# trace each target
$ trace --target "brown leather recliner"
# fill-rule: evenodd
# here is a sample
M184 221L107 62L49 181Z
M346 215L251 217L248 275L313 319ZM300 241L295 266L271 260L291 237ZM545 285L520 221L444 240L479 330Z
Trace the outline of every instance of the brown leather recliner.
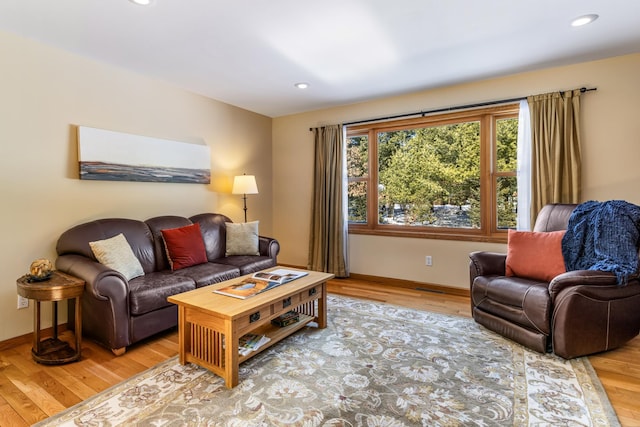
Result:
M471 306L473 318L487 328L532 349L543 353L550 351L567 359L613 349L622 345L637 336L640 331L640 282L637 278L619 286L614 273L586 270L571 271L558 275L549 283L542 281L505 275L506 255L493 252L472 252L470 256ZM565 230L570 216L577 205L569 204L555 204L542 207L533 230L543 232Z

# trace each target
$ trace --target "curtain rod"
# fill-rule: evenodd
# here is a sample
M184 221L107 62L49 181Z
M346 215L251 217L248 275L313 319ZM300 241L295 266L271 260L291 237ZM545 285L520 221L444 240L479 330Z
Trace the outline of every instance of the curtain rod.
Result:
M460 110L464 109L475 108L492 105L501 104L520 101L525 99L528 97L519 97L515 98L505 99L465 105L441 108L432 110L400 114L391 116L355 121L342 123L344 126L388 120L400 118L420 115L424 116L428 114ZM579 89L582 94L589 91L596 91L598 88L589 88L583 87ZM309 132L313 130L313 128L309 128Z

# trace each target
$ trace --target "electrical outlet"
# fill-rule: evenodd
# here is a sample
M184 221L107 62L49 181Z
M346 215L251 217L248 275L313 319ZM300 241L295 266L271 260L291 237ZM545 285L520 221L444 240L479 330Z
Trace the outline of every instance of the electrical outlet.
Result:
M29 307L29 299L23 297L19 295L18 294L17 301L17 309L24 309Z
M425 259L425 264L426 266L430 266L434 265L432 263L432 256L426 256Z

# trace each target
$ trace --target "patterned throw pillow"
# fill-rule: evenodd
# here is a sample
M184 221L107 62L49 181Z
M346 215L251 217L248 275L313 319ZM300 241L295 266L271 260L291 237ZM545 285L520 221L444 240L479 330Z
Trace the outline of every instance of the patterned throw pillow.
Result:
M226 256L235 255L259 255L259 244L258 227L259 221L252 221L254 222L240 223L225 223L226 227Z
M132 249L124 235L121 233L111 238L93 242L89 242L92 251L98 262L108 267L121 273L128 280L144 275L144 271L139 261L134 254Z
M161 230L169 263L173 271L195 265L202 264L208 262L204 243L199 224L198 223L181 227Z

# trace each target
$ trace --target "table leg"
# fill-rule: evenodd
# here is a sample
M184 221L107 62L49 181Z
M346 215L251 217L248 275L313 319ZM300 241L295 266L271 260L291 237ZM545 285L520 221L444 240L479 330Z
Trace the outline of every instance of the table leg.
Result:
M76 348L76 352L79 359L81 352L82 327L81 310L81 299L79 296L75 298L75 328Z
M322 329L326 328L327 324L327 303L326 305L327 297L327 289L326 282L322 284L320 297L318 300L318 308L317 319L318 327Z
M179 351L179 363L183 366L186 362L186 353L187 349L186 332L186 308L180 304L178 307L178 329Z
M53 300L52 305L52 324L53 336L53 340L57 340L58 338L58 325L57 321L58 313L58 302Z
M40 354L41 350L40 339L40 331L41 327L40 314L41 304L39 300L35 300L34 319L34 339L32 347L36 354Z
M234 388L239 382L238 370L239 372L239 338L237 333L234 329L234 324L230 321L225 321L225 336L226 346L224 351L225 373L224 378L226 388Z

